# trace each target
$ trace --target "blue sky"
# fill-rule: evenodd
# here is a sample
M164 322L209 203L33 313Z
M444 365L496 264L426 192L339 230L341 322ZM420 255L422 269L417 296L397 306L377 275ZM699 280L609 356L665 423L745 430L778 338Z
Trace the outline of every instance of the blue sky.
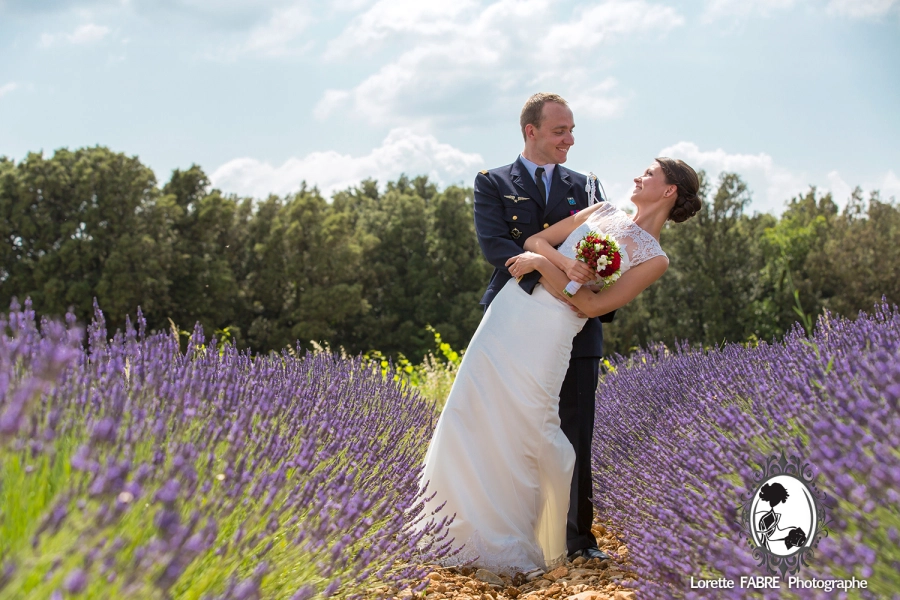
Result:
M522 148L517 116L526 97L536 91L555 91L569 99L575 114L577 139L566 166L598 174L615 202L627 202L631 179L660 153L682 158L714 175L726 169L742 174L751 186L754 210L780 212L786 199L814 185L844 201L854 185L900 197L900 0L754 0L565 2L546 0L334 0L330 2L279 0L58 0L54 1L0 0L0 154L20 161L27 153L100 144L139 157L165 182L173 169L199 164L222 190L257 197L296 190L304 179L327 194L370 176L383 181L405 174L427 174L443 185L471 182L477 170L510 163Z

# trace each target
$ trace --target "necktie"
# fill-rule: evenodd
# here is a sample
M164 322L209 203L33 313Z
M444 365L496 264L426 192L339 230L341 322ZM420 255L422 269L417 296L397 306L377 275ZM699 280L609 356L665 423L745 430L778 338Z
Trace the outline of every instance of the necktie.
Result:
M535 181L539 191L541 195L541 199L546 203L547 199L547 194L545 184L543 179L544 167L538 167L535 172Z

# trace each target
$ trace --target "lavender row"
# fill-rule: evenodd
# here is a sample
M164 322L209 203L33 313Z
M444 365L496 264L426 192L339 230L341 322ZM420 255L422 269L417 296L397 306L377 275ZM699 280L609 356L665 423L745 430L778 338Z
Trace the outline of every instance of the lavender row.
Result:
M870 585L863 598L899 598L900 585L900 376L900 311L882 304L852 320L822 315L811 337L797 328L781 342L750 347L730 345L711 350L651 348L627 359L619 358L598 389L594 446L595 500L600 515L619 530L641 579L639 588L650 598L708 597L709 590L692 591L689 578L764 575L740 520L739 507L753 489L764 460L781 451L806 458L814 470L830 522L825 536L799 572L803 578L866 578ZM752 595L750 589L715 590L722 598ZM813 597L822 590L794 590L798 597Z
M440 530L410 534L409 523L419 516L418 480L420 464L434 425L434 410L360 359L344 359L325 353L297 358L290 353L253 357L204 339L197 329L183 352L176 333L147 335L143 321L108 340L100 311L87 332L87 350L82 349L84 333L73 324L37 323L28 303L23 310L15 305L0 324L0 593L4 598L49 597L83 593L86 597L295 598L365 595L367 589L382 584L401 586L424 579L414 560L422 554L439 556L441 548L422 548L420 537Z

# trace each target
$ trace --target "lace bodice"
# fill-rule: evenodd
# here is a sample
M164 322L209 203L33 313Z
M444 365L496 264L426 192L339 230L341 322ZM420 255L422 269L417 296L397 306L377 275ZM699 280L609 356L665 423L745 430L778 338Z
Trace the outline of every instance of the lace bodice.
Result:
M645 261L657 256L666 256L656 239L636 224L628 214L605 201L588 217L587 221L578 227L570 234L559 248L560 253L570 258L575 258L575 246L588 232L592 230L611 235L619 244L622 256L621 273L623 274L630 268L638 265Z

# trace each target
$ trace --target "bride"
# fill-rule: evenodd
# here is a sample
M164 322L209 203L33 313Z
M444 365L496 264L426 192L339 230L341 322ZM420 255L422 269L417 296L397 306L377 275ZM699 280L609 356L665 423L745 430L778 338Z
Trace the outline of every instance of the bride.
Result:
M573 339L588 317L602 315L624 306L667 271L668 259L657 241L666 220L684 221L699 210L699 179L692 168L680 160L659 157L635 181L631 199L638 211L633 217L605 202L597 203L525 240L525 252L509 259L505 265L515 279L536 270L542 278L531 296L510 279L491 303L469 345L430 443L421 482L427 491L426 514L436 513L436 518L454 515L447 538L456 552L445 564L471 564L501 573L551 568L566 561L566 518L575 452L561 429L558 411L559 393L569 362ZM591 230L614 237L621 251L621 277L603 291L586 284L566 302L562 293L575 261L575 245Z

